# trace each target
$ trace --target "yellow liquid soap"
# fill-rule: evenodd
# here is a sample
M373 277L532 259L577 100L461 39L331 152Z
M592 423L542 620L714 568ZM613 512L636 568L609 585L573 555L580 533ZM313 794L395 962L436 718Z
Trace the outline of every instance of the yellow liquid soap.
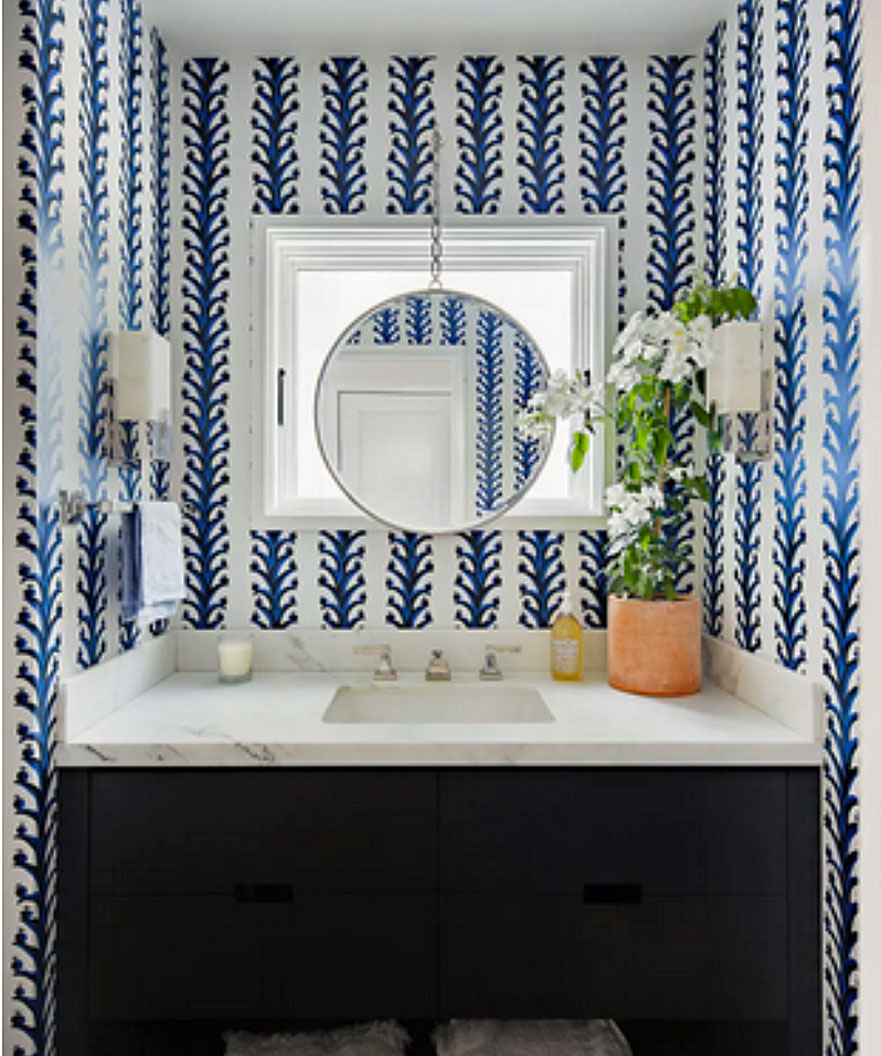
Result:
M558 614L551 628L550 641L550 672L554 680L571 681L578 681L582 680L583 650L583 632L580 624L572 609L570 594L566 593L563 598Z

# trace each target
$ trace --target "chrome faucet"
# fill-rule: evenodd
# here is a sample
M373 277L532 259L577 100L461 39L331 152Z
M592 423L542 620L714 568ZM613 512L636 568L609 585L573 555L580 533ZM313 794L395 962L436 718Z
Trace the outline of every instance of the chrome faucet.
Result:
M448 661L445 658L441 649L432 649L429 658L425 673L425 679L428 681L446 681L451 679L451 673Z
M522 651L521 646L511 646L488 644L485 647L485 653L483 666L479 672L479 678L482 680L502 680L503 674L499 665L497 654L502 652L513 653L519 653Z
M390 646L386 645L376 646L355 646L353 652L357 655L373 655L379 657L373 675L374 681L397 681L397 673L392 664Z

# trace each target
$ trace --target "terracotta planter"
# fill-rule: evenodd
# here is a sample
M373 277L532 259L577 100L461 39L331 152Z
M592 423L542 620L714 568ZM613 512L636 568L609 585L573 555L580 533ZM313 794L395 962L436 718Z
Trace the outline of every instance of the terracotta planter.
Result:
M701 687L701 603L697 596L683 596L673 601L632 599L610 596L608 600L607 675L609 684L622 691L657 696L675 696L696 693Z

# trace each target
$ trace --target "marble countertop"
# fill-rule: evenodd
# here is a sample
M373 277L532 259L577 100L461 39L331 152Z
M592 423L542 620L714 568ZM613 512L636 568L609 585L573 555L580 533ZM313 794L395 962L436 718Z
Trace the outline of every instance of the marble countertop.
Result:
M758 707L707 681L701 693L685 698L650 698L620 693L607 685L602 672L590 671L580 683L555 683L545 675L514 674L504 684L536 686L554 715L551 723L417 723L383 724L325 723L323 715L339 685L370 685L370 675L364 673L258 672L248 684L219 685L215 671L175 671L91 721L86 716L63 731L57 757L60 766L284 766L359 765L426 766L819 765L821 752L816 724L787 722L787 711ZM466 693L474 676L458 678L445 687L452 693ZM422 683L418 673L406 673L399 684Z

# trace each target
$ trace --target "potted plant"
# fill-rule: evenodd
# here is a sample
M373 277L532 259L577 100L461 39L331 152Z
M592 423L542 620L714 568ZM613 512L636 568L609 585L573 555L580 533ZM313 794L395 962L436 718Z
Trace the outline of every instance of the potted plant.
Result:
M680 695L698 691L701 679L700 600L696 595L676 593L677 568L684 556L669 525L684 514L692 502L708 498L705 477L675 449L674 424L689 414L707 431L711 449L719 444L718 421L706 392L706 372L714 354L713 327L725 321L751 317L757 304L748 290L732 284L715 289L699 283L670 312L637 312L615 341L610 368L602 386L591 386L587 378L571 378L562 371L552 376L545 392L536 395L520 416L520 429L532 437L551 431L555 419L577 419L568 456L575 472L584 462L592 434L600 422L613 422L619 445L618 480L606 489L608 520L607 575L608 592L607 675L610 684L622 690L655 695Z

